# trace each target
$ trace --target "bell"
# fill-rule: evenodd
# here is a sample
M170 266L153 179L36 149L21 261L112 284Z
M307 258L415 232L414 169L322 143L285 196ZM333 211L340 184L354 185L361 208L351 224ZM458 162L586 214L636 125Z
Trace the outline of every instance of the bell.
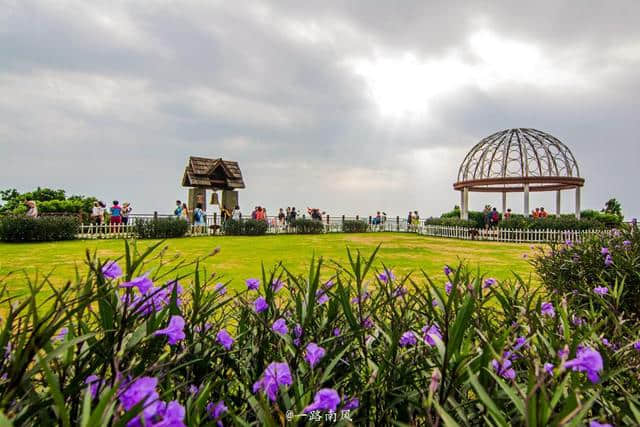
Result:
M218 205L219 203L218 193L216 192L212 192L212 195L210 204L213 205Z

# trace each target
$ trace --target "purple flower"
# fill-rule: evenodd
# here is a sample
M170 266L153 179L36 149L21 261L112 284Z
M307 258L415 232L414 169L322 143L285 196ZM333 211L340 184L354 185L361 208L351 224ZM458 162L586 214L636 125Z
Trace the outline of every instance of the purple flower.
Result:
M321 305L329 301L329 297L328 296L324 290L317 290L316 293L316 300L317 304Z
M596 287L593 289L594 293L595 293L599 295L605 295L609 293L608 287Z
M258 290L260 282L259 279L254 278L250 278L245 281L248 290Z
M541 314L545 316L551 317L555 317L555 311L552 303L550 302L543 302L541 305Z
M305 355L304 357L311 367L314 368L320 360L324 357L326 353L325 349L312 342L307 345Z
M516 343L513 349L515 351L520 350L520 348L524 348L524 349L528 348L527 339L524 337L519 337L516 339Z
M392 293L392 297L397 298L405 295L408 293L408 289L406 287L402 286L397 286Z
M416 336L415 335L413 331L408 331L404 333L403 333L400 339L399 340L399 344L401 347L405 347L414 346L417 342Z
M445 291L447 294L448 295L450 294L453 288L453 284L450 282L446 282L445 287Z
M58 342L63 341L69 331L67 327L62 327L64 328L61 328L57 335L55 335L53 339Z
M268 309L268 305L264 297L260 296L254 301L254 306L256 314L257 313L261 313L267 310Z
M546 373L549 375L553 376L553 372L554 366L552 363L547 363L544 363L543 367Z
M127 412L142 401L144 409L138 417L148 419L156 415L158 410L159 396L156 390L158 380L153 377L141 377L133 382L124 384L121 386L119 399L122 406Z
M369 316L365 318L362 323L362 326L367 329L371 328L374 326L374 322Z
M325 285L323 285L325 289L329 289L334 286L334 282L332 280L328 280L328 281L323 284Z
M340 328L339 327L335 327L333 331L333 335L337 337L338 336L340 336L341 332Z
M349 399L345 399L345 402L342 407L342 410L354 410L358 408L359 406L359 399L354 397Z
M234 342L235 341L225 329L221 329L217 334L216 338L218 343L223 346L226 350L230 350Z
M220 294L221 296L226 294L227 290L223 283L218 283L214 286L214 290L218 292L219 296Z
M496 279L492 278L488 278L484 281L483 288L489 288L494 285L495 285L496 281Z
M219 419L222 415L224 413L228 411L228 409L225 405L224 401L222 400L216 403L211 402L207 405L206 409L211 418L215 420ZM220 426L223 424L219 422L218 425Z
M573 315L572 316L572 323L576 326L581 326L584 322L584 320L580 317L575 315L575 314Z
M262 378L257 381L253 386L253 393L255 394L259 391L263 391L271 401L275 401L277 398L279 387L292 385L292 376L288 364L285 362L273 362L268 365L263 374Z
M514 380L516 376L516 372L512 367L512 363L510 359L509 360L510 353L506 352L501 361L494 359L492 360L491 364L494 370L497 374L506 379Z
M437 307L438 305L438 301L435 299L432 300L432 305L433 307Z
M303 334L303 329L301 325L300 324L296 324L293 329L293 333L296 338L300 338Z
M384 272L379 274L378 276L379 280L385 283L387 283L395 279L395 275L389 270L384 269L386 270Z
M640 341L638 341L634 343L633 346L634 349L640 351Z
M564 347L566 348L559 350L558 350L557 354L560 359L563 359L567 357L569 353L569 350L567 346Z
M614 427L610 424L606 423L601 423L597 421L594 420L589 422L589 427Z
M613 259L610 254L607 254L605 257L604 263L606 267L612 266L614 262Z
M153 287L153 283L148 277L148 273L146 273L139 277L134 278L128 282L124 282L119 285L120 287L125 288L137 287L141 294L145 294Z
M192 395L197 395L199 392L201 387L193 384L192 383L189 387L189 393Z
M279 318L272 324L272 328L271 328L273 331L282 335L286 335L288 332L288 328L286 324L286 322L284 318Z
M101 269L103 276L109 279L116 279L122 276L123 272L119 265L114 261L108 261Z
M609 255L610 253L609 249L606 247L602 247L601 249L601 253L604 257L604 255Z
M628 247L631 246L632 242L628 240L624 240L622 243L624 247Z
M601 342L602 342L603 345L607 347L611 347L612 345L607 338L602 338Z
M370 293L367 291L366 291L362 293L362 295L354 297L351 299L351 303L354 304L355 304L363 302L370 297Z
M452 273L452 269L447 265L445 265L444 268L444 274L448 276Z
M157 427L187 427L184 423L185 412L185 408L176 401L175 400L167 403L159 402L156 406L156 412L152 419L146 421L146 425ZM138 422L133 424L138 425Z
M314 401L304 409L304 413L308 413L314 411L335 411L341 400L339 395L336 390L327 388L321 389L314 395Z
M167 328L155 331L153 335L166 335L168 338L168 344L173 345L185 338L184 328L185 322L182 316L176 315L171 316L171 317Z
M565 245L568 247L573 247L573 242L569 239L568 238L565 242Z
M577 350L575 358L565 362L565 367L570 368L574 371L585 372L588 378L592 383L596 383L599 381L599 377L598 373L603 369L603 361L599 352L588 347L584 347Z
M429 327L425 326L422 329L424 342L431 346L436 346L436 339L442 342L442 334L440 329L438 325L435 323Z
M89 385L91 397L95 399L97 395L98 390L102 383L102 380L97 376L93 374L86 378L84 384Z
M280 290L281 290L284 285L284 282L279 279L275 279L272 281L271 288L274 293L276 293Z

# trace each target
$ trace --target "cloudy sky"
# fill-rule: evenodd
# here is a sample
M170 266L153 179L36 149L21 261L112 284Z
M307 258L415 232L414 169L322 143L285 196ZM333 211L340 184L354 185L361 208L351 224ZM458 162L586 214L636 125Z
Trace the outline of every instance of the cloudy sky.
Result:
M281 206L318 206L334 214L369 214L379 208L403 216L408 209L418 209L422 216L437 215L460 201L452 187L461 160L476 142L497 130L514 127L532 127L551 133L571 147L586 180L582 207L599 208L610 196L619 198L628 217L640 213L638 190L640 79L640 1L459 2L321 1L236 2L228 1L57 1L0 0L0 187L30 190L37 185L64 188L73 193L132 201L136 212L168 212L176 199L186 197L179 183L188 155L226 158L239 161L248 187L239 194L243 211L259 203L272 211ZM499 204L500 195L485 197L471 194L472 209L489 202ZM535 194L530 205L553 206L554 195ZM515 211L522 210L522 198L514 195L508 201ZM571 210L573 194L567 191L562 208Z

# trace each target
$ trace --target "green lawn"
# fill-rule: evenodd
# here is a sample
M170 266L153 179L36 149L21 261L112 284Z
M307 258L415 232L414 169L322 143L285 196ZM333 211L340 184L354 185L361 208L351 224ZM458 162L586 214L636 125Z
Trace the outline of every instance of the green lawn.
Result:
M178 254L190 259L210 253L216 246L222 249L217 256L207 259L205 263L208 270L217 272L232 280L232 287L239 287L247 277L259 277L261 261L268 269L281 260L292 272L303 273L307 267L312 254L346 264L346 246L370 254L377 244L382 244L377 260L377 267L382 261L397 274L423 269L430 275L440 275L445 264L456 265L459 259L464 259L488 275L501 279L512 277L512 270L526 277L533 271L522 255L531 251L529 245L486 242L463 241L424 237L412 234L396 233L286 235L251 237L203 237L172 239L167 241L169 255ZM52 272L52 280L56 285L74 277L74 266L78 265L82 270L85 249L97 250L99 257L117 257L122 255L124 244L118 240L98 240L24 244L10 244L0 243L0 278L11 271L15 272L6 280L13 292L18 291L24 286L23 271L32 275L37 271L45 273ZM153 241L139 241L139 247L145 248Z

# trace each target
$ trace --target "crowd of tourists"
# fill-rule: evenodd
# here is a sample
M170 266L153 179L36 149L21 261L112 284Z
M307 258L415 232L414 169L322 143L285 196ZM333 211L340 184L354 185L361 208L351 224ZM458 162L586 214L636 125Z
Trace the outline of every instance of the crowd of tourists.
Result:
M129 222L129 216L132 210L132 205L128 202L124 202L121 206L118 200L114 200L108 210L106 204L102 201L95 201L90 215L91 223L98 225L108 223L112 225L121 225L119 224L127 225Z

